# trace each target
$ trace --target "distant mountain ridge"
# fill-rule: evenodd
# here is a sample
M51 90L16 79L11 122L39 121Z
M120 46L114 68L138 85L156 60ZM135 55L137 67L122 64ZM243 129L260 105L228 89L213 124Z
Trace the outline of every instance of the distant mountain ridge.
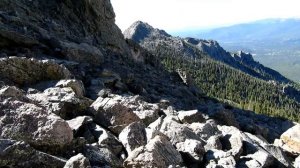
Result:
M130 39L139 43L140 43L147 48L151 48L149 45L153 46L162 41L163 41L169 44L173 47L180 51L182 55L186 55L188 57L195 57L195 52L193 52L193 48L195 48L202 52L208 54L206 55L215 60L223 62L232 67L240 70L248 74L261 79L268 80L275 80L282 83L287 83L292 82L283 76L279 73L271 69L264 66L258 62L254 61L254 60L251 54L247 54L241 51L240 54L232 54L228 52L221 47L217 41L211 40L204 40L193 38L186 37L182 39L178 37L173 37L165 32L164 30L155 29L147 23L140 21L136 21L138 22L133 23L129 28L124 31L125 38ZM249 59L243 59L247 57Z
M300 25L300 19L267 19L246 23L238 24L230 26L225 27L215 28L205 31L201 30L197 31L181 32L181 36L190 36L200 38L213 39L224 42L237 41L243 42L246 41L272 41L276 40L294 42L298 42L300 39L300 31L299 33Z

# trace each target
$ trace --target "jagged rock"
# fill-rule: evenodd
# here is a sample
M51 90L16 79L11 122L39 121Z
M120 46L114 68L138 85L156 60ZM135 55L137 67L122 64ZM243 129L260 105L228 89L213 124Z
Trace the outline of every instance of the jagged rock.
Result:
M9 98L7 97L19 98L24 96L24 92L18 88L14 86L6 86L0 89L0 96L2 97Z
M87 145L84 147L84 151L83 153L89 160L92 167L122 167L122 163L120 159L115 156L115 155L111 153L111 151L105 148L99 148L95 146L91 145Z
M98 125L94 124L92 124L88 126L91 132L94 136L97 141L98 145L102 148L106 148L110 150L113 154L118 155L120 154L123 148L122 144L118 139L117 137L116 137L110 132L106 130Z
M89 160L80 153L78 154L77 155L70 158L65 165L64 168L91 168Z
M78 117L67 121L67 122L72 130L74 131L74 134L76 134L79 130L80 129L86 125L87 124L92 122L94 120L91 117L87 116L80 116Z
M63 88L56 87L52 88L49 88L45 90L45 91L41 93L31 94L27 95L30 99L40 103L38 104L46 108L49 112L54 113L65 119L72 118L76 116L83 115L84 115L84 110L87 110L92 103L93 102L89 99L84 97L78 97L75 93L72 88L68 87Z
M28 144L22 141L18 141L6 139L0 139L0 167L20 167L24 168L41 167L47 167L60 168L64 166L66 162L66 160L41 152L36 150Z
M68 69L67 69L63 66L58 64L51 60L42 60L32 59L34 58L29 59L24 57L11 57L7 58L0 58L0 77L15 83L16 84L21 85L28 84L32 84L36 83L40 81L52 80L67 79L71 77L71 74Z
M85 93L84 85L83 85L82 81L72 79L70 80L63 80L59 81L56 85L56 87L62 87L60 88L68 87L72 88L76 95L80 97L83 97Z
M72 130L69 126L67 122L63 120L54 114L50 114L44 109L33 104L19 101L4 101L0 103L0 138L9 138L17 140L22 140L34 146L43 147L61 147L71 142L73 138Z
M175 149L165 136L156 136L145 146L140 147L131 152L127 159L124 162L124 167L128 168L131 167L164 167L180 165L183 162L181 156L179 152L175 150Z
M222 133L218 130L218 129L216 124L211 120L207 120L206 123L193 123L188 125L189 128L193 130L193 132L194 132L200 137L205 140L207 140L211 137L215 135L218 135Z
M205 155L205 150L201 142L197 140L186 139L184 142L180 142L176 144L176 150L180 152L185 163L185 164L190 165L196 165L200 163L203 159L204 153Z
M102 53L97 47L89 45L90 44L84 43L80 43L80 44L69 42L60 42L61 51L64 56L69 60L78 62L83 63L89 63L93 65L100 65L103 61L104 57Z
M147 144L147 140L145 126L143 123L138 122L134 122L123 129L121 133L119 135L119 139L122 143L126 149L129 154L135 149L139 147Z
M0 28L0 35L1 39L0 46L3 47L8 47L13 44L14 45L16 45L28 47L36 45L39 45L39 42L36 40L28 36L20 34L19 32L10 30L6 30L2 28L1 30Z
M280 136L280 140L276 140L275 143L275 145L279 146L285 150L291 153L298 155L300 154L300 124L296 124L295 126L289 129Z
M135 96L130 98L123 104L131 108L136 115L143 121L145 125L148 125L156 120L159 116L159 106L156 104L146 103L148 102L143 101L141 97L139 96Z
M300 155L295 159L294 166L296 168L300 168Z
M243 151L243 136L241 132L237 129L234 127L222 126L218 126L218 128L222 133L222 137L220 137L221 145L222 143L222 150L215 149L211 149L207 151L206 156L206 162L209 163L213 160L219 165L225 165L232 164L234 168L236 162L240 157Z
M170 138L170 142L174 145L180 142L184 142L187 139L201 140L200 139L191 129L184 125L179 123L172 117L166 117L163 122L159 131L166 135L166 136Z
M125 127L134 122L140 121L139 117L134 113L132 109L124 105L124 98L121 96L115 96L115 95L112 97L103 98L99 97L91 106L91 107L95 116L95 121L102 124L102 125L106 127L113 132L117 134L119 134Z
M182 123L187 123L192 124L190 123L201 122L199 123L205 122L205 120L203 116L202 117L202 113L197 110L193 110L189 111L179 111L178 113L178 117Z
M220 140L220 136L218 135L214 135L210 137L209 138L206 142L206 143L205 147L204 145L205 151L213 150L212 149L222 150L222 145Z
M254 153L255 154L250 154L246 156L242 156L239 165L241 167L271 167L273 163L274 159L274 157L267 152L265 151L260 150Z

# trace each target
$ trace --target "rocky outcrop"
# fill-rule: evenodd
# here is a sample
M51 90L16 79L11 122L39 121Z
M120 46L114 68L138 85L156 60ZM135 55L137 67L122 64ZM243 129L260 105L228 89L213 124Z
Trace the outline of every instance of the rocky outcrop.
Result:
M67 69L62 65L60 65L56 63L52 60L42 60L32 59L34 58L29 59L24 57L11 57L7 58L0 58L0 66L2 67L0 70L0 76L2 80L6 80L10 82L12 82L17 85L34 84L41 81L54 80L67 79L71 77L71 74L68 69Z
M1 0L0 5L0 143L0 167L67 167L219 167L291 167L293 162L290 158L296 157L293 152L282 146L278 147L263 139L273 133L275 138L294 124L273 118L261 117L228 107L203 95L194 85L186 70L180 70L172 74L160 65L161 60L133 41L124 39L120 31L114 23L114 13L109 0L77 0L49 1ZM157 46L163 43L165 47L170 47L184 54L181 56L194 58L194 54L199 52L196 48L198 44L197 40L174 38L162 31L141 22L137 23L125 32L125 37L140 41L144 46ZM298 141L298 126L281 135L282 142L290 148L297 149L294 143ZM202 42L209 48L219 47L216 42ZM299 158L294 163L297 167ZM160 40L154 40L158 35ZM211 60L207 56L206 61Z

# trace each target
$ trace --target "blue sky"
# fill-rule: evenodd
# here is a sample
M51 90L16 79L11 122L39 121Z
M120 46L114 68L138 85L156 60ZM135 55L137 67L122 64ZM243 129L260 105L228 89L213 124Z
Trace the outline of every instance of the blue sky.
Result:
M179 31L185 29L204 28L222 26L246 22L268 18L300 18L300 0L111 0L116 14L116 23L123 31L135 21L139 20L144 21L155 27L163 29L169 32Z

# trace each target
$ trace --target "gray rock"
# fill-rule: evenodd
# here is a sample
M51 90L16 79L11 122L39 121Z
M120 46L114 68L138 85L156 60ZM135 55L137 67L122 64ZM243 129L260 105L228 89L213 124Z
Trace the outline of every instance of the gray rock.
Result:
M296 124L295 126L289 129L280 136L280 140L275 141L275 145L276 145L284 149L284 150L293 154L298 155L300 154L300 124Z
M193 132L197 134L200 137L205 140L207 140L212 136L216 135L220 135L221 133L218 129L216 124L211 120L207 120L206 123L193 123L188 125L189 128L193 130Z
M24 97L24 92L18 88L14 86L6 86L0 89L0 96L3 97L7 98L10 97L17 98Z
M197 110L193 110L189 111L179 111L178 113L178 117L182 123L187 123L191 124L196 122L200 122L199 123L205 122L204 116L203 118L202 113Z
M102 53L97 47L90 45L86 43L81 43L79 44L71 42L60 42L60 46L62 51L62 53L66 58L67 59L71 61L74 61L82 63L89 63L93 65L100 65L103 61L104 57Z
M66 119L81 115L84 115L84 110L87 110L92 103L93 102L89 99L84 97L80 97L76 95L72 88L68 87L63 88L57 87L53 87L55 88L49 88L44 91L45 92L33 94L28 94L27 97L34 101L40 103L38 104L46 108L49 112L54 113L65 119Z
M203 159L204 153L205 155L205 150L201 142L197 140L186 139L184 142L180 142L176 144L176 150L180 152L185 163L186 164L191 165L200 164Z
M69 79L71 80L60 80L56 85L56 87L62 87L60 88L68 87L72 88L74 92L75 92L77 96L82 97L85 95L85 89L83 84L82 81L77 80L73 79Z
M238 164L241 166L254 167L271 167L274 161L274 157L267 152L265 151L260 150L254 153L255 154L250 154L246 156L242 156L240 162L243 162Z
M65 165L64 168L91 168L89 160L80 153L78 154L77 155L70 158Z
M22 141L18 141L6 139L0 139L0 167L21 167L25 168L40 167L47 167L60 168L64 166L66 162L66 160L41 152L36 150L28 144Z
M217 136L216 135L209 137L210 138L206 141L206 145L204 147L206 152L207 151L208 151L213 149L222 150L222 144L220 140L220 136L219 135Z
M76 132L78 132L80 128L84 127L85 125L92 122L94 120L91 117L87 116L81 116L77 117L73 119L67 121L67 122L72 130L73 130L76 135Z
M299 156L295 159L294 166L296 168L300 168L300 156Z
M147 140L145 126L143 123L139 122L134 122L123 129L121 133L119 135L119 139L122 143L126 149L129 154L135 149L141 146L143 146L147 144Z
M71 74L68 69L63 66L58 64L51 60L42 60L32 59L34 58L29 59L24 57L11 57L7 58L0 58L0 77L3 78L20 85L28 84L32 84L36 83L40 81L53 80L67 79L71 77Z
M84 156L88 158L92 167L122 167L122 163L120 159L115 156L111 151L105 148L100 148L96 146L90 145L86 145L84 148L84 153L83 151Z
M131 153L128 157L124 162L124 167L163 167L174 166L182 164L183 161L179 152L175 150L175 149L165 136L156 136L145 146L140 147L131 152Z
M169 137L171 143L174 145L180 142L184 142L187 139L201 140L200 139L191 129L184 125L179 123L172 118L174 117L166 117L163 122L159 131L166 135L168 137Z
M135 114L131 108L124 105L124 99L127 99L121 96L117 96L115 95L112 97L103 98L99 97L91 106L91 107L95 116L95 121L102 124L102 125L106 127L113 132L117 134L118 134L127 126L133 122L140 121L139 117Z
M94 136L97 141L98 145L102 148L106 148L110 150L113 154L118 155L120 154L123 149L122 143L119 141L117 137L112 134L112 133L98 125L94 124L88 125L91 132Z
M71 142L73 138L73 133L67 122L63 120L59 117L54 114L50 114L44 109L33 104L19 101L9 101L5 101L0 103L0 138L7 138L19 140L22 140L34 146L51 148L56 147L62 147L67 144Z

